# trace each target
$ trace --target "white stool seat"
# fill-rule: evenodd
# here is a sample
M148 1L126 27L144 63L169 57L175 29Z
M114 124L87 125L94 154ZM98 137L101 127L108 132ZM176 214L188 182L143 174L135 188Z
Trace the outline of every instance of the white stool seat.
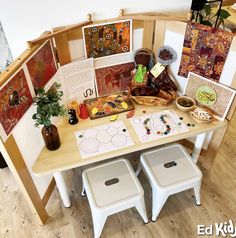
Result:
M129 208L132 207L136 207L143 219L146 224L148 221L145 208L144 197L144 193L143 189L134 172L128 160L124 159L120 159L115 161L114 161L94 167L88 169L84 171L82 175L84 188L86 192L92 213L94 229L94 233L95 237L99 237L101 233L107 217L108 216Z
M195 195L197 204L200 205L200 190L202 174L196 164L192 162L191 158L182 146L177 144L173 144L171 145L143 153L140 160L139 167L136 174L138 174L142 168L149 181L152 188L152 198L153 202L152 207L152 220L155 221L161 209L168 197L170 195L192 188L194 188Z

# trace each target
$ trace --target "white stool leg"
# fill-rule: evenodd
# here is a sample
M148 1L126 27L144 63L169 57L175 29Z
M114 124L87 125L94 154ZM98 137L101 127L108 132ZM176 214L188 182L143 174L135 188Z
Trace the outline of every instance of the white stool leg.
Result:
M196 203L199 207L201 204L200 195L201 181L200 181L194 185L194 191Z
M92 215L93 220L94 234L94 238L99 238L101 234L107 218L108 217L102 214L97 212L93 212Z
M86 195L85 191L84 182L82 180L82 187L81 196L85 197L84 196Z
M136 175L137 176L138 176L141 170L140 161L138 164L138 167L135 173Z
M63 177L62 172L55 172L53 175L55 179L59 192L60 195L65 207L70 207L71 205L71 203L68 191L66 185L65 181Z
M156 221L157 217L159 214L168 197L169 196L165 193L158 191L154 188L152 188L152 221Z
M148 219L147 217L145 204L144 197L141 197L135 204L135 206L140 215L145 223L148 223Z

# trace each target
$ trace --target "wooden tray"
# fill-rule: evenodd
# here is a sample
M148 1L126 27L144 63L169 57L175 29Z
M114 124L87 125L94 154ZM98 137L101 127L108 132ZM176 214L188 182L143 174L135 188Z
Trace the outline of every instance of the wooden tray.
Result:
M120 93L115 94L99 97L97 98L84 100L84 102L88 110L90 117L90 119L97 119L103 117L112 115L132 110L134 110L134 106L130 98L126 92L122 92Z

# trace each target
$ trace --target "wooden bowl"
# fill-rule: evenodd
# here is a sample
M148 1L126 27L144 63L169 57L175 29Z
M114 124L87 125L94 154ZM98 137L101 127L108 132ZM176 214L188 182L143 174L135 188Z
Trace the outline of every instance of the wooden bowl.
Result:
M186 96L181 96L177 98L176 101L176 105L178 109L184 112L187 112L195 109L196 105L196 103L194 99L190 97Z

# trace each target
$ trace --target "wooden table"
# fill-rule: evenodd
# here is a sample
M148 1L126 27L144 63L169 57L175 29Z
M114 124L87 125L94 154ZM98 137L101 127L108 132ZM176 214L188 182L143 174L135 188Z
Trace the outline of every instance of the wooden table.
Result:
M32 169L34 173L38 175L51 174L54 176L57 186L65 207L69 207L71 203L65 182L61 172L66 170L104 160L134 152L176 141L194 136L196 136L194 147L192 154L192 157L196 162L199 156L207 133L227 125L227 121L219 121L215 120L207 124L198 124L190 117L188 113L184 113L180 111L173 105L168 107L158 107L136 106L135 112L135 116L143 114L143 110L145 110L146 114L170 109L175 109L179 117L183 117L183 121L185 124L190 123L194 123L196 127L189 127L189 131L165 137L152 141L144 143L140 142L130 122L126 117L126 113L120 113L117 120L123 120L134 142L134 145L120 149L115 150L111 152L107 152L99 155L84 159L81 157L74 133L76 131L93 127L109 123L109 117L93 120L88 119L86 120L81 120L77 125L69 125L67 120L63 120L59 123L58 127L61 140L61 147L55 151L49 151L44 147L34 164Z

